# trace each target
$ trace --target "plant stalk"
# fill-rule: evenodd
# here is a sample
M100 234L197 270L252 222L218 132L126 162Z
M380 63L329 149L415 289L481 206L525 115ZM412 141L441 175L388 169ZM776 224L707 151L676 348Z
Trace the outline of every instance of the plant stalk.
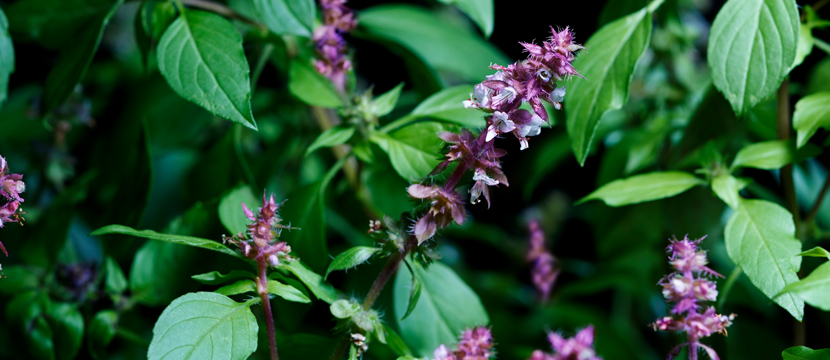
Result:
M267 273L268 264L263 260L258 260L257 265L259 274L257 287L262 303L267 330L267 334L269 343L270 357L271 360L279 360L275 332L274 320L270 304L267 282L268 282Z
M374 282L364 300L363 305L364 311L370 310L382 290L391 277L395 274L400 265L401 262L407 254L407 251L396 253L389 257L389 260Z
M830 188L830 172L825 180L823 187L820 192L819 195L810 211L804 220L804 223L808 223L814 219L818 212L825 196L827 192L828 188Z

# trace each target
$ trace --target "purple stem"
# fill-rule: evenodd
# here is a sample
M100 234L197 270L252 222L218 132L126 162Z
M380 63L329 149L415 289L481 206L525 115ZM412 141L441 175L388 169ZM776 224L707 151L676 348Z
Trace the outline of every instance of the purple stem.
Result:
M260 296L264 312L268 339L269 343L270 357L271 360L279 360L276 341L274 321L270 304L267 282L267 271L268 265L265 260L258 260L257 265L259 273L258 281L259 281L257 288Z

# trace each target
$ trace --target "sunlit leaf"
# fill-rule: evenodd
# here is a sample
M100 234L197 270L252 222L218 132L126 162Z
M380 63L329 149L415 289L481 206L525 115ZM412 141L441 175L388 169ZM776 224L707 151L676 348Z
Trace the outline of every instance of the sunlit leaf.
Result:
M295 59L291 61L289 68L289 79L288 88L292 95L309 105L330 108L337 108L344 105L343 99L341 98L331 81L320 74L307 61L300 59Z
M220 242L212 240L198 238L194 237L168 234L162 234L149 230L136 230L126 226L120 225L109 225L96 230L89 235L93 236L97 236L109 234L121 234L156 240L202 248L220 252L229 255L242 259L247 259L237 252L232 250Z
M233 190L223 197L219 204L218 212L220 220L227 230L233 235L240 233L246 234L247 230L247 225L252 222L244 215L242 207L243 202L251 211L256 212L258 208L262 206L262 201L256 197L249 186L245 185Z
M736 209L739 205L741 197L738 192L748 185L751 181L745 179L733 177L731 174L722 174L712 179L712 189L717 196L733 209Z
M314 0L254 0L253 2L258 16L272 32L279 35L288 34L310 37L313 29L313 21L316 15L316 9Z
M774 94L794 63L797 48L799 28L798 11L794 0L729 0L718 13L713 22L709 39L707 60L712 73L713 83L724 95L731 105L734 112L740 116L764 99Z
M801 265L801 257L796 256L801 252L801 242L794 237L795 229L792 216L787 210L776 204L762 200L741 200L740 205L729 220L725 230L725 241L728 254L732 261L746 273L752 283L768 297L772 299L791 314L798 320L802 320L804 301L791 294L786 294L776 297L786 286L799 281L797 273Z
M381 248L362 246L356 246L358 247L353 247L343 252L333 259L328 268L324 277L325 278L333 271L351 269L365 262L375 254L381 251Z
M620 206L655 200L674 196L705 182L691 174L683 172L672 171L670 172L657 172L633 176L628 178L616 180L601 187L577 202L578 204L595 199L603 200L608 206Z
M782 289L779 295L786 294L794 294L812 306L819 308L825 311L830 311L830 262L825 262L814 270L804 278L794 283L790 283Z
M830 358L830 349L813 350L804 346L795 346L797 347L792 347L785 350L782 353L783 360L825 360Z
M820 92L805 97L798 101L795 106L795 111L793 117L793 126L797 133L797 144L799 148L805 145L819 127L830 128L830 92Z
M258 129L251 110L251 90L249 78L250 69L242 46L242 37L231 22L213 13L195 10L190 10L183 13L166 29L157 46L157 54L159 70L173 90L182 97L206 109L217 116L240 123L252 129Z
M343 144L349 140L353 135L355 131L355 128L351 126L344 126L340 126L332 127L320 134L307 149L305 155L307 156L311 153L320 148L326 147L330 147Z

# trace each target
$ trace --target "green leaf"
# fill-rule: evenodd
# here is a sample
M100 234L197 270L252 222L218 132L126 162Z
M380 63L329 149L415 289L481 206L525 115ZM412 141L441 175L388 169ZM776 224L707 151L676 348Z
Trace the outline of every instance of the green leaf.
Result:
M108 294L121 294L127 289L128 285L126 278L122 270L115 260L110 257L106 257L106 269L105 288Z
M307 156L316 150L323 147L330 147L343 144L349 140L353 135L355 131L355 128L350 126L341 125L339 126L333 127L321 133L312 143L305 152L305 156Z
M821 247L818 247L818 246L811 249L798 254L798 256L824 257L828 259L830 259L830 252L829 252Z
M238 360L246 359L257 349L257 335L258 327L256 319L250 309L251 301L244 303L237 303L225 296L216 293L200 292L187 294L173 301L163 312L153 328L153 338L148 351L148 360L165 359Z
M725 231L725 241L728 254L734 263L744 271L754 285L800 321L803 316L803 301L791 294L775 297L786 285L799 281L797 274L801 264L801 258L797 256L801 251L801 242L794 237L795 229L792 216L787 210L776 204L762 200L741 200L739 206L727 223Z
M440 151L443 145L442 140L436 135L440 132L446 130L442 124L435 122L421 122L403 128L389 135L378 132L372 133L371 140L387 153L394 169L407 181L419 181L426 177L440 162Z
M415 308L417 304L421 294L422 288L422 284L415 273L410 264L406 261L406 265L409 270L411 274L412 280L411 288L407 305L406 311L400 319L401 321L407 318L412 312Z
M308 297L299 290L292 286L284 284L278 281L274 280L268 280L267 284L269 293L279 296L288 301L304 303L310 303L311 301Z
M806 144L820 126L826 129L830 128L830 92L820 92L805 97L798 101L795 106L795 111L793 117L793 126L797 133L797 146L800 148Z
M371 113L379 117L384 116L390 113L394 108L399 98L404 85L404 83L400 83L399 85L383 94L374 98L371 109Z
M811 53L813 46L814 42L812 34L812 27L807 24L801 24L798 37L798 41L795 59L791 69L796 67L803 63L804 59Z
M75 358L80 348L84 333L84 320L82 315L75 306L67 303L54 303L49 311L46 315L46 319L54 333L54 343L56 359L61 360L65 359L68 360Z
M113 339L117 331L118 315L116 311L112 310L104 310L97 313L91 320L86 332L87 346L93 358L98 359L105 358L105 349Z
M301 261L297 260L298 261L292 261L286 266L280 266L294 274L302 283L306 285L309 289L317 298L330 304L337 300L337 293L333 286L324 280L323 277L315 273L305 266Z
M397 320L401 335L412 348L415 354L421 356L431 356L434 349L443 344L450 344L456 342L458 333L468 327L489 325L489 318L478 296L452 269L441 263L436 262L430 265L429 269L413 268L416 275L422 282L422 289L420 299L411 316L404 320ZM396 319L400 319L406 311L410 293L411 275L408 271L398 271L394 285L394 311Z
M345 299L341 299L334 302L330 304L330 311L333 316L339 319L346 319L351 317L357 313L361 311L361 305L355 302L350 301Z
M470 128L480 128L486 123L484 119L485 114L476 110L464 108L462 101L470 98L473 88L469 85L461 85L445 89L432 95L419 104L412 112L409 116L413 118L422 118L427 117L455 123Z
M583 166L587 157L602 116L610 110L619 109L627 102L630 84L636 64L647 48L650 40L652 28L652 17L648 9L644 8L637 12L605 25L585 43L585 52L574 61L573 65L585 78L574 78L568 88L566 101L573 100L566 105L567 129L572 142L572 146L578 162Z
M794 0L729 0L718 13L713 22L709 39L707 60L712 73L713 83L724 95L737 115L741 116L756 104L775 93L794 62L797 50L799 27L798 11Z
M181 14L164 32L157 47L157 55L159 70L173 90L182 97L206 109L215 115L244 125L256 131L258 129L251 110L251 90L249 78L249 68L242 44L242 38L231 22L216 14L195 10L189 10Z
M0 107L7 100L9 78L10 74L14 72L15 68L14 47L9 32L9 24L4 12L0 8Z
M94 10L94 14L89 15L88 22L79 29L76 38L72 40L72 46L65 45L62 50L55 65L47 76L43 98L43 107L45 111L51 111L61 105L74 90L76 86L84 76L97 50L103 36L104 31L109 21L124 0L117 0L107 8L99 8Z
M9 328L23 335L25 342L20 345L25 349L36 359L54 359L54 333L44 316L50 306L50 301L48 296L45 292L33 291L30 291L15 295L7 304L4 322L6 324L10 324Z
M412 356L412 353L402 338L387 324L383 324L384 332L385 330L387 342L386 343L393 352L400 357L407 356Z
M315 2L312 0L254 0L253 3L256 9L258 17L260 18L269 30L278 35L297 35L307 37L311 37L313 29L313 22L316 16Z
M494 9L493 0L438 0L443 3L456 5L459 9L470 17L479 27L486 38L490 37L493 31L494 23Z
M254 194L249 185L243 185L231 191L223 197L219 204L218 212L220 221L231 234L247 233L247 225L251 222L244 214L242 207L243 202L250 210L255 212L257 208L261 207L261 201Z
M778 169L792 162L793 162L795 149L790 141L786 140L780 140L776 141L770 141L752 144L744 147L739 151L732 163L731 168L744 167L751 167L769 170Z
M196 275L190 276L195 280L208 285L216 285L233 280L246 278L250 279L254 279L256 276L252 273L247 271L237 270L233 270L225 275L217 271Z
M827 360L830 356L830 349L813 350L804 346L797 346L795 347L791 347L783 351L782 354L783 360Z
M739 192L751 182L751 180L737 178L729 174L722 174L712 179L712 189L718 197L733 209L737 209L741 199Z
M243 256L219 242L211 240L187 236L166 234L162 234L149 230L143 230L139 231L129 227L121 225L109 225L93 231L90 235L95 236L110 234L121 234L162 241L202 248L219 252L244 260L248 260Z
M825 262L814 270L806 277L794 283L790 283L779 292L778 296L786 294L794 294L812 306L819 308L825 311L830 311L830 262Z
M42 268L31 267L18 265L13 265L2 269L2 271L5 276L0 282L0 294L5 294L10 296L21 293L27 290L30 290L38 286L40 279L44 272Z
M511 61L494 46L481 38L421 7L401 4L386 4L371 7L359 13L358 30L355 35L398 44L416 56L433 70L445 71L459 75L463 79L470 82L480 82L484 77L493 73L489 67L492 62L507 66Z
M615 207L672 197L698 185L705 184L705 182L691 174L684 172L671 171L667 172L656 172L633 176L628 178L616 180L601 187L579 201L575 204L580 204L590 200L597 199L603 200L607 205Z
M344 101L330 80L321 75L310 65L309 61L301 59L293 59L289 66L289 79L288 88L290 93L308 105L329 108L336 108L344 106Z
M351 269L365 262L375 254L382 250L379 248L363 246L355 246L343 252L333 259L328 268L324 277L324 280L333 271Z
M227 296L236 295L245 293L250 292L257 292L257 287L255 282L251 279L244 279L236 282L232 284L224 286L216 290L215 293Z

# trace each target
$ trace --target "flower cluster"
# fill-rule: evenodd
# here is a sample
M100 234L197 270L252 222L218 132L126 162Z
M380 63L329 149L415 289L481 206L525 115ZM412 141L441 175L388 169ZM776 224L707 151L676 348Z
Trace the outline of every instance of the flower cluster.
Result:
M716 314L714 307L708 307L701 312L701 302L716 300L718 294L715 283L704 276L723 277L706 266L708 262L706 253L698 248L699 243L706 237L690 241L687 235L683 240L672 239L668 249L670 263L675 270L659 282L663 289L662 293L668 302L675 302L674 306L670 311L672 315L661 318L651 325L656 330L685 332L689 341L673 348L667 359L671 359L678 355L682 346L689 346L689 359L696 360L698 349L704 349L710 358L717 360L719 357L713 349L698 341L715 333L726 334L726 327L730 326L735 314L727 316Z
M25 200L19 195L26 190L25 183L22 181L23 175L9 173L7 161L0 155L0 228L4 227L4 223L11 222L23 223L22 212L20 205ZM8 257L8 253L2 243L0 243L0 248Z
M346 0L320 0L321 6L323 10L324 24L315 29L313 36L320 59L315 62L315 66L318 72L330 79L339 90L344 90L346 81L346 72L350 70L352 66L350 60L346 58L347 49L343 34L352 30L356 24L353 12L345 6Z
M573 338L565 338L557 333L549 333L548 338L550 343L556 354L549 354L539 350L534 351L528 360L602 360L596 354L592 346L594 339L594 330L593 326L589 326L579 331Z
M493 350L494 343L490 329L483 327L476 327L472 329L467 329L463 332L455 349L451 351L444 345L439 346L434 352L434 360L486 360L491 358L495 353Z
M485 81L475 86L469 100L463 101L466 108L475 108L489 113L486 139L488 142L500 134L512 133L519 139L522 151L528 147L527 137L539 135L542 123L548 121L548 115L541 101L546 101L553 104L554 108L560 109L565 93L565 86L559 86L555 83L573 75L580 76L572 65L576 52L584 47L575 43L573 33L568 27L558 32L551 28L552 35L540 45L520 43L529 54L528 59L506 66L494 65L490 67L498 71L494 75L486 77ZM529 103L534 113L519 108L522 102Z
M291 248L285 241L277 241L283 229L298 229L280 224L282 220L278 215L278 211L285 201L277 204L273 194L268 199L263 192L263 206L254 213L243 202L242 206L245 216L253 222L247 226L247 234L240 233L232 237L223 236L223 241L234 243L245 256L260 263L266 263L271 266L277 266L282 262L295 260L295 258L289 255Z
M529 223L530 237L530 247L526 259L533 264L532 275L533 283L540 294L543 302L546 302L553 286L560 272L556 265L557 261L545 246L545 236L537 220L533 220Z
M454 220L461 225L466 217L461 198L455 192L455 186L468 170L473 172L474 185L470 190L470 202L476 204L483 195L490 208L489 186L510 185L501 168L499 158L505 155L506 151L494 147L494 139L502 134L513 133L519 140L522 151L528 147L528 137L538 135L542 126L548 119L548 114L540 101L549 101L559 110L566 90L555 83L573 75L580 76L571 64L581 46L573 42L573 33L568 27L558 33L552 29L553 35L541 45L521 43L530 54L526 60L512 64L507 67L496 65L490 67L498 71L474 87L474 93L463 103L466 108L475 108L486 112L488 127L477 136L464 129L461 134L441 132L438 137L451 145L443 160L429 175L441 174L453 161L459 164L441 188L419 184L410 186L409 193L414 198L432 200L429 211L418 220L413 228L414 235L418 238L419 244L433 236L437 230L448 225ZM533 111L518 108L524 102L530 104Z

